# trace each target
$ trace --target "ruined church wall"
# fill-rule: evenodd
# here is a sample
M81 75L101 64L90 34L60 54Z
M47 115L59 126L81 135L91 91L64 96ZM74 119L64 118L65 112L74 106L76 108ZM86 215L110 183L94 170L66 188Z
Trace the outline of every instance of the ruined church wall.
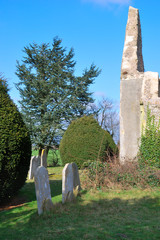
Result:
M140 73L142 72L143 74L144 70L144 66L142 52L142 48L141 29L139 13L138 9L136 9L132 7L129 8L128 19L126 29L125 40L123 52L122 62L121 69L121 79L129 79L138 78Z
M126 160L135 159L136 159L137 153L137 148L139 143L141 128L141 122L140 101L142 85L142 78L139 78L139 79L121 80L121 93L120 114L120 156L121 162L125 162Z
M142 52L141 25L140 25L139 10L132 7L129 8L128 19L126 29L125 40L122 60L121 73L121 78L120 101L120 159L123 164L127 160L131 160L136 159L140 136L141 130L141 116L140 103L142 91L144 72L144 68Z
M147 107L148 105L151 111L151 114L155 116L155 119L158 123L160 116L160 105L159 88L159 76L157 72L145 72L144 75L142 90L142 94L141 101L143 103L144 107L144 113L145 111L144 118L146 122L147 111Z
M147 111L147 105L151 110L151 114L155 115L156 122L158 121L160 116L160 86L159 77L158 73L154 72L144 72L144 67L142 51L141 27L140 22L139 13L138 9L131 7L129 8L128 19L126 29L125 41L122 60L121 73L120 101L120 160L123 164L127 160L133 161L137 158L142 130L146 123Z

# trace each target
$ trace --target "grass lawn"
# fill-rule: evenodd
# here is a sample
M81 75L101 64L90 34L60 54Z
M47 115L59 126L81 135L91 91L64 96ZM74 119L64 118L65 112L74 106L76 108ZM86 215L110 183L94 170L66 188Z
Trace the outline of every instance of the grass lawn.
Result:
M0 213L0 239L7 240L7 239L18 240L29 240L34 239L38 240L57 239L61 240L70 239L76 240L85 239L98 239L117 240L122 239L149 240L160 239L160 193L159 189L149 190L141 190L135 189L128 191L107 191L109 192L93 191L88 192L83 189L80 195L75 202L62 205L61 202L62 197L61 190L61 175L62 167L56 168L49 168L51 192L52 192L52 199L55 206L52 212L43 214L38 217L36 199L34 185L34 181L27 181L25 185L18 194L25 197L29 201L23 206L1 212Z

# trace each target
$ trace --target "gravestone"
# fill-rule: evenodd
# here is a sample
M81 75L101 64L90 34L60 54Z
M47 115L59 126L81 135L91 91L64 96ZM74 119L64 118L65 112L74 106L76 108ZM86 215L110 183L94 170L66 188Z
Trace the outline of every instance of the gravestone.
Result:
M73 201L75 197L75 192L79 192L81 187L80 186L80 182L78 168L76 164L74 163L70 163L66 164L62 172L62 203L68 202L69 201Z
M43 167L47 168L47 156L46 149L43 149L41 155L41 166L45 166Z
M41 160L39 156L32 156L30 163L29 174L29 179L33 179L36 169L40 166L41 162Z
M41 166L39 167L38 167L35 173L34 179L35 181L35 186L37 202L38 209L38 213L39 215L43 213L43 211L49 211L53 208L53 204L51 198L50 187L49 183L48 172L46 168L42 166Z

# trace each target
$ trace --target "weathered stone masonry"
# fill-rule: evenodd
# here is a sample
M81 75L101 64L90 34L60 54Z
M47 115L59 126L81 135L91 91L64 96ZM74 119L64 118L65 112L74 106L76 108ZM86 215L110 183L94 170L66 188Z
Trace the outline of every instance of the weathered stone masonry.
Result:
M139 13L138 9L131 7L129 9L127 25L126 30L125 41L122 60L121 73L120 100L120 159L123 164L127 160L136 160L141 132L142 126L145 122L146 118L146 113L147 105L149 104L151 111L156 117L157 120L160 115L160 88L159 77L158 73L152 72L144 72L144 65L143 61L142 48L141 27Z

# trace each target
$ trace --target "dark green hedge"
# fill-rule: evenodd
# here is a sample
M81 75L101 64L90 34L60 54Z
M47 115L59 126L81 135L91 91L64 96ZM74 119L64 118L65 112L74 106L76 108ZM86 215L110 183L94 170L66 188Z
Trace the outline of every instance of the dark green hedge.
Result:
M60 155L64 166L67 163L74 162L77 164L79 168L82 167L85 162L98 160L97 159L99 158L101 160L105 160L108 155L116 154L118 150L110 134L106 131L101 128L98 123L93 117L94 116L85 116L72 122L66 131L60 143Z
M9 96L6 82L0 77L0 203L9 199L24 185L27 175L29 167L31 154L31 143L29 133L16 106L12 101Z

